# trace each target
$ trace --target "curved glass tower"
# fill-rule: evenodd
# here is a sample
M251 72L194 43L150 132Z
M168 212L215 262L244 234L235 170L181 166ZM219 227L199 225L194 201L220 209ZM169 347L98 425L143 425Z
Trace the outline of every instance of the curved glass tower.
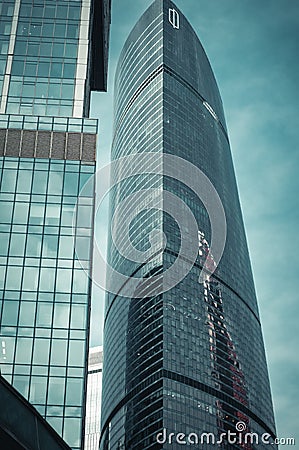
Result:
M120 252L115 239L110 239L108 252L111 266L128 277L140 278L133 293L128 288L130 282L125 282L107 296L105 319L101 449L175 449L185 445L198 445L202 448L245 449L263 448L275 440L275 425L260 320L221 98L209 61L194 31L184 16L170 0L156 0L142 16L127 39L119 60L115 84L115 112L112 160L129 155L146 154L157 164L155 171L145 169L120 181L118 173L111 197L111 219L114 234L119 241L125 242L124 232L128 231L132 246L148 255L140 262ZM200 183L183 164L176 167L178 177L171 176L162 169L168 155L181 158L194 166L207 176L218 193L225 212L227 231L224 253L218 265L212 251L212 225L204 200L189 187ZM184 234L197 255L187 276L179 277L187 258L179 253ZM178 223L174 217L181 207L181 218L189 209L196 221L198 231L195 235L185 223ZM166 270L172 267L179 258L181 262L176 272L179 282L170 288L164 284ZM136 192L140 189L150 191L146 201L134 204ZM152 204L154 190L161 193L157 203ZM125 223L135 207L135 214L128 228ZM122 215L117 215L120 205L128 199ZM182 202L177 206L171 208L174 196ZM200 279L203 266L211 268ZM123 172L127 171L130 164L124 163ZM181 182L183 176L190 184Z

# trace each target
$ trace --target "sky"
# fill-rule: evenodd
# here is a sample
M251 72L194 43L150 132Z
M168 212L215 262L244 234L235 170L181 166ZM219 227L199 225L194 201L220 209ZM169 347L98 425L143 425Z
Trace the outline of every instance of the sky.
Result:
M299 93L299 1L294 0L176 0L176 4L188 19L197 33L208 55L220 89L226 117L257 293L264 337L275 411L278 437L295 437L297 444L294 448L299 448L299 412L298 408L299 392L299 294L299 240L298 236L299 196L299 126L298 115ZM112 0L112 19L110 41L108 93L93 93L91 117L99 117L100 122L98 154L98 168L109 162L113 116L113 82L117 59L128 34L143 12L152 2L148 0ZM93 287L91 345L102 345L102 334L104 294L99 288ZM107 201L96 214L96 244L105 251L107 234Z

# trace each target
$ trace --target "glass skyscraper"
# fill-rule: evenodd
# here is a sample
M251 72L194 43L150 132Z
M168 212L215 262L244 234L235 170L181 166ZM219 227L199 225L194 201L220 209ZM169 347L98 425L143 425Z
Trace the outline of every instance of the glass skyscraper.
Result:
M90 90L105 90L110 12L110 0L70 0L6 0L0 2L0 90L1 94L0 115L0 145L1 167L0 177L1 229L1 279L1 321L1 373L40 413L74 450L82 447L83 439L87 372L91 286L93 223L95 190L94 181L98 120L89 119Z
M275 424L261 327L251 268L222 103L213 72L198 37L185 17L170 0L156 0L139 20L126 41L119 60L115 83L115 109L112 160L133 155L131 160L123 159L124 163L112 175L113 184L110 214L114 239L110 238L108 252L111 267L127 277L123 284L115 283L121 276L111 281L105 311L101 449L179 449L185 444L207 449L214 445L224 449L242 449L269 448L261 439L265 435L272 444L275 438ZM204 190L201 198L195 193L203 178L193 176L194 170L206 175L218 193L225 213L227 230L224 252L219 264L212 249L213 231ZM184 238L196 256L188 274L179 278L188 258L179 252ZM179 264L174 275L180 282L164 288L165 276L178 259ZM137 252L147 254L141 262L133 258L126 233ZM196 234L192 231L184 218L190 212L196 223ZM175 176L164 170L170 157L177 160L172 169ZM138 202L137 191L148 190L148 198ZM139 278L134 292L130 291L130 281ZM237 441L230 441L230 433L237 433ZM128 226L127 216L133 214L137 211ZM149 159L157 171L149 170ZM174 219L180 212L181 224ZM131 173L127 161L135 168ZM155 195L159 201L152 207ZM216 219L216 235L220 228ZM147 163L141 164L140 154Z

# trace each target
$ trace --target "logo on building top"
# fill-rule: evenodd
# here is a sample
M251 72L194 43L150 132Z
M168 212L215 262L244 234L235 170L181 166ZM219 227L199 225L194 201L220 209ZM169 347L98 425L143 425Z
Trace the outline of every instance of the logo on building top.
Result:
M173 28L178 29L180 28L180 20L179 13L174 9L169 8L169 21Z

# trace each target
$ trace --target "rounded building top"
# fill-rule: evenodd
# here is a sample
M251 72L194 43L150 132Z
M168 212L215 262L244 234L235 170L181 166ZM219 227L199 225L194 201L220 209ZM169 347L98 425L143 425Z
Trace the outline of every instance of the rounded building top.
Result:
M120 56L117 68L115 82L115 108L117 112L116 125L121 114L128 106L132 97L136 98L146 80L155 76L164 70L168 71L186 86L200 97L204 105L214 118L219 121L226 133L226 126L222 102L216 80L207 56L192 26L183 14L171 0L155 0L152 4L144 13L132 30L127 39ZM121 96L118 92L118 86L121 90Z

